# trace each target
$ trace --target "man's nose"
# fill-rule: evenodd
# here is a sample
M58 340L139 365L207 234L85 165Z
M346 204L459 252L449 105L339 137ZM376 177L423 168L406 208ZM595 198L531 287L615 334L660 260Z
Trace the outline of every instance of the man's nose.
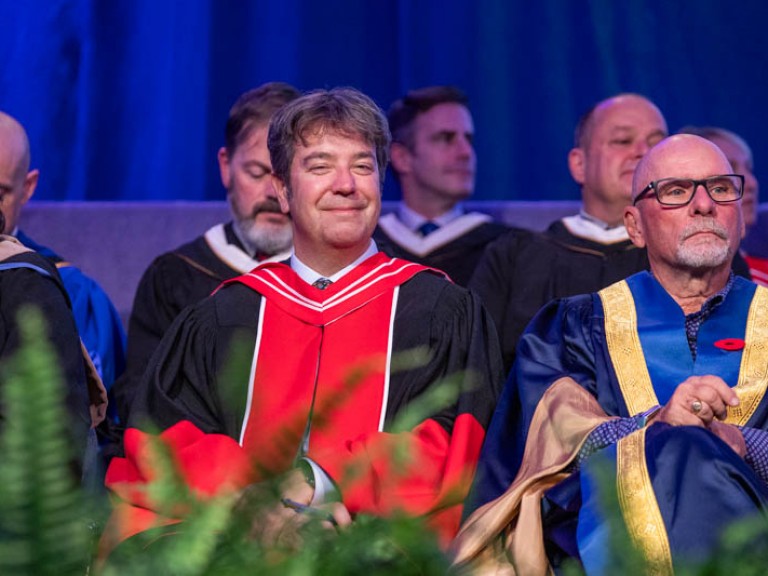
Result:
M643 157L649 151L651 147L648 142L642 139L638 139L636 142L634 147L635 151L635 155L639 158Z
M334 191L341 193L350 193L355 191L356 187L355 175L349 169L341 168L336 171L334 182Z
M465 136L463 136L456 139L456 146L459 154L463 157L471 157L474 153L474 148L472 143L470 139Z
M708 191L703 183L696 183L693 193L693 197L690 204L696 213L710 213L714 209L715 203L710 196Z
M265 194L268 199L277 199L277 192L273 182L271 178L265 185Z

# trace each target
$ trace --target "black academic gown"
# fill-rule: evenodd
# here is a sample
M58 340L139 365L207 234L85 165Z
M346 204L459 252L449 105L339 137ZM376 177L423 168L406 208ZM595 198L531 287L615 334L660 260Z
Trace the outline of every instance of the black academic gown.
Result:
M507 234L489 245L469 285L481 298L497 326L506 373L511 369L518 339L528 323L542 306L554 298L594 292L647 267L647 257L644 250L637 249L629 240L608 244L601 243L572 235L560 220L550 226L546 233L526 236Z
M144 272L137 289L129 323L126 371L114 386L115 400L120 418L123 423L127 421L134 390L162 337L182 310L210 295L223 281L237 276L243 273L228 265L214 253L203 235L192 241L157 257ZM242 249L242 245L234 233L230 222L224 229L227 242Z
M481 257L486 246L495 239L511 229L506 226L496 222L485 222L426 253L422 254L417 253L407 242L389 235L379 226L374 233L374 239L381 250L391 256L415 262L441 270L447 273L453 281L462 286L467 285Z
M73 454L81 464L85 455L90 424L89 403L83 354L77 330L67 294L56 269L46 258L34 252L26 252L9 257L2 264L16 267L0 270L0 363L5 363L19 349L20 337L17 320L18 311L24 306L34 306L41 310L46 321L49 340L56 353L63 381L66 387L65 397L69 415L68 429L71 433Z

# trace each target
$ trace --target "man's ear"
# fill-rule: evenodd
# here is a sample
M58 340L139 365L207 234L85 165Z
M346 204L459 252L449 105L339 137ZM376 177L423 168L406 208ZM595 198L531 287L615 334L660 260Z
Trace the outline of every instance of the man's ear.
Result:
M38 183L39 179L39 170L36 169L29 171L25 177L23 188L23 193L22 204L26 204L30 200L34 193Z
M277 198L281 208L281 210L285 215L290 213L289 201L290 197L290 192L287 185L280 178L273 174L271 175L273 187L276 193Z
M411 159L412 155L410 150L403 144L397 142L393 142L390 147L390 161L392 168L398 175L410 173L411 168Z
M573 179L579 184L583 186L585 179L586 163L586 159L584 151L582 148L572 148L568 155L568 167Z
M221 147L218 151L217 156L222 184L225 189L229 189L231 181L231 167L229 155L225 147Z
M624 224L629 237L633 244L639 248L644 248L646 245L645 233L639 209L634 206L627 206L624 211Z

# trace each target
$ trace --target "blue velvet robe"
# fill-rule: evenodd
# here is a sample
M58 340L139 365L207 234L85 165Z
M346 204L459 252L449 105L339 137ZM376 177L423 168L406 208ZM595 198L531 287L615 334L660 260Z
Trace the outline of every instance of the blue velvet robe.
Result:
M70 264L48 247L39 244L21 231L16 236L21 243L42 255L56 266L71 302L75 322L82 341L105 386L109 390L112 384L125 368L125 333L120 316L108 296L100 286L78 268Z
M467 513L501 495L514 480L521 463L531 420L544 391L556 380L567 375L592 394L608 416L630 417L642 410L626 395L627 386L617 374L616 352L612 358L607 337L604 302L598 293L556 300L544 307L530 324L520 342L515 365L500 400L487 435ZM768 501L768 489L741 458L708 430L690 427L673 428L664 424L653 424L645 432L645 460L673 556L700 557L714 546L723 525L763 508ZM697 357L694 362L685 334L685 318L681 309L648 272L642 272L627 279L637 317L636 330L657 402L666 403L677 385L693 374L716 374L734 387L739 379L740 366L745 349L725 350L720 341L730 338L750 341L744 331L757 286L737 276L727 298L700 327L697 340ZM548 555L555 565L561 556L579 556L578 523L587 516L582 509L582 482L577 472L547 493L542 504ZM768 406L763 393L751 394L752 408L741 424L768 430ZM765 382L767 366L760 364L756 381Z

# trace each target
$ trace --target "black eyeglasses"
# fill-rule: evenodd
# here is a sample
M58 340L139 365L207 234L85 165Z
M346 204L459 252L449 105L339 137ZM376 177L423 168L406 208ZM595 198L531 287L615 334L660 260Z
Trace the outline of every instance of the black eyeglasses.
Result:
M728 174L714 176L704 179L665 178L650 182L634 199L633 206L639 201L648 197L652 191L658 202L663 205L670 206L683 206L689 204L692 200L698 187L703 186L712 200L718 204L734 202L742 198L744 186L744 176L736 174Z

